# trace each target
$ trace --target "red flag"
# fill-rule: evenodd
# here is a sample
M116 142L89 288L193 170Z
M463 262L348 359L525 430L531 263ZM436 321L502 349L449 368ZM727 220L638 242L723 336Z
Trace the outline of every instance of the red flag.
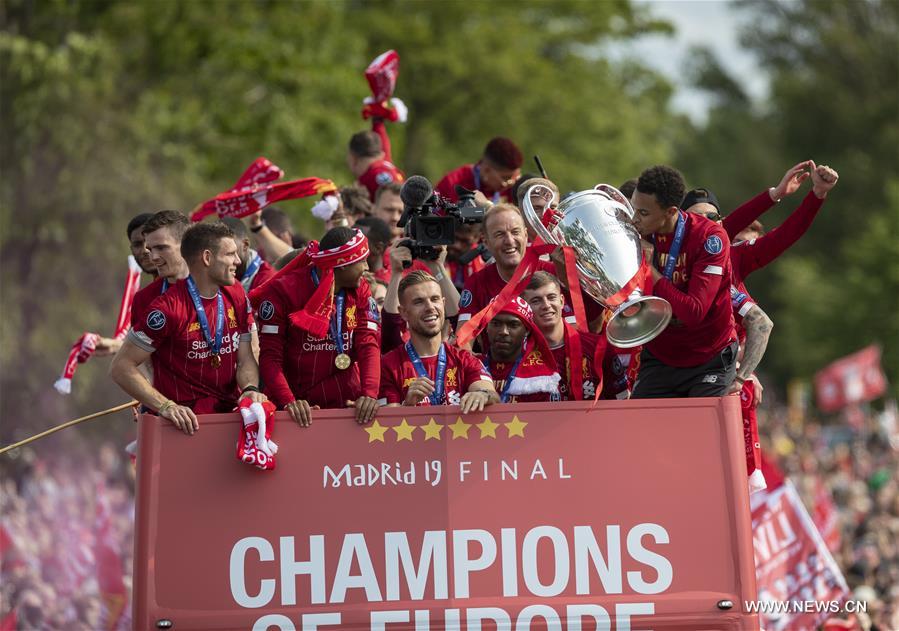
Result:
M10 610L0 621L0 631L16 631L18 627L16 610Z
M883 395L887 388L887 381L881 366L881 351L878 346L872 345L832 363L815 375L815 382L818 408L825 413L838 411L849 405L873 400Z
M813 512L813 520L829 550L834 553L840 548L840 535L838 513L830 491L821 478L817 478Z
M760 452L760 458L761 464L760 468L765 478L767 486L767 490L771 492L783 485L785 481L785 475L776 462L766 455L765 452Z
M271 184L257 185L247 189L223 193L201 204L191 216L191 221L198 221L210 214L217 213L219 217L234 217L239 218L251 215L278 201L301 198L336 191L338 187L330 180L310 176L309 178Z
M128 273L121 302L115 330L114 337L122 340L130 328L131 312L134 296L139 289L140 283L141 269L133 256L129 254L128 259Z
M399 70L399 54L394 50L388 50L374 59L365 71L365 76L372 90L372 95L374 103L381 103L389 99L394 93Z

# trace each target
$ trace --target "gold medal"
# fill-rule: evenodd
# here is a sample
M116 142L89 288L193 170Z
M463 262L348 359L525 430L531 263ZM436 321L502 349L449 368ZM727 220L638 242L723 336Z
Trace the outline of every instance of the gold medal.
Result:
M342 370L346 370L351 365L351 361L350 356L344 353L341 353L336 356L335 360L335 364L338 369Z
M221 365L221 359L219 354L214 354L211 361L212 367L218 369Z

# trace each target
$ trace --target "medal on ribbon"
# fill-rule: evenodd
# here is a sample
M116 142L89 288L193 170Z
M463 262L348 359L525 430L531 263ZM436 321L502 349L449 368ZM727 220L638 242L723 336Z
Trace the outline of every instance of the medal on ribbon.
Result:
M335 298L335 308L331 318L329 327L331 336L334 341L337 354L335 358L335 366L340 370L345 370L349 368L352 362L348 352L348 344L345 344L343 338L343 330L344 310L346 295L345 290L341 289L337 294ZM318 287L319 281L319 277L317 272L313 267L312 276L314 282Z
M338 352L335 361L336 367L341 370L345 370L350 367L351 363L343 337L343 325L345 298L345 292L342 288L335 298L335 312L332 316L331 325L331 335L334 339L335 343L335 348Z
M219 354L222 344L224 325L224 303L221 290L216 293L216 329L214 338L210 331L209 324L199 291L192 277L188 275L187 282L187 287L195 309L200 327L208 347L212 353L211 363L213 368L219 368L221 364L221 358Z
M435 391L428 396L431 405L440 405L443 403L445 388L445 377L447 366L446 348L445 344L441 344L438 354L435 378ZM430 377L411 341L406 341L405 348L406 352L416 372L419 377Z

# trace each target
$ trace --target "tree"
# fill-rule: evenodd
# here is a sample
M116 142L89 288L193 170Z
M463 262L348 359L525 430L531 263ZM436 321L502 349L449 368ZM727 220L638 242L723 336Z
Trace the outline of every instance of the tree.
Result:
M3 323L0 332L0 404L6 441L12 426L42 426L122 401L122 394L106 379L106 361L94 359L79 370L73 395L67 399L50 390L71 344L83 331L111 332L125 271L125 224L136 213L171 208L186 210L228 187L253 159L263 154L284 168L288 177L321 176L346 184L352 177L345 165L346 144L353 133L368 126L360 119L361 99L369 93L362 72L374 55L395 47L402 57L398 94L411 107L409 124L390 126L398 163L409 173L421 172L436 181L446 170L477 158L490 136L509 135L530 155L538 152L563 189L589 187L599 181L618 182L670 156L678 120L668 112L669 84L638 64L614 64L601 57L602 46L641 32L663 28L626 0L598 3L529 1L492 3L312 0L301 2L222 0L99 2L91 0L7 0L0 42L0 91L3 179L0 191ZM283 205L311 236L318 236L322 225L307 212L313 199Z
M807 158L836 167L841 177L808 233L779 261L750 279L748 288L771 315L776 325L763 367L784 382L791 376L808 376L828 362L874 341L885 346L884 363L895 392L899 392L899 334L896 315L899 278L894 238L899 212L895 188L899 175L896 147L899 143L899 19L899 4L885 0L787 3L765 0L740 3L747 16L743 42L756 55L771 78L770 100L752 109L736 99L718 98L706 125L678 150L679 160L692 184L706 186L718 192L725 208L730 208L776 182L787 167ZM707 57L696 61L698 85L705 89L717 85L707 80L721 70ZM762 219L768 227L779 224L800 200L790 198ZM740 83L730 78L717 82L718 86L732 86Z

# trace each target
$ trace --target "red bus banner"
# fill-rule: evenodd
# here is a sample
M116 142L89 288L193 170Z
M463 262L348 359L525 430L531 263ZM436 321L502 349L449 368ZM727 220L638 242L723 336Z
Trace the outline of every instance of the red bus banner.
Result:
M457 407L382 408L372 425L357 426L348 410L317 411L311 428L300 428L281 412L276 416L277 468L264 472L236 459L239 415L201 416L199 433L189 437L153 415L140 419L134 584L135 628L284 630L329 629L758 629L758 616L744 611L744 602L757 599L752 536L739 399L738 398L584 402L496 405L483 412L461 416Z

